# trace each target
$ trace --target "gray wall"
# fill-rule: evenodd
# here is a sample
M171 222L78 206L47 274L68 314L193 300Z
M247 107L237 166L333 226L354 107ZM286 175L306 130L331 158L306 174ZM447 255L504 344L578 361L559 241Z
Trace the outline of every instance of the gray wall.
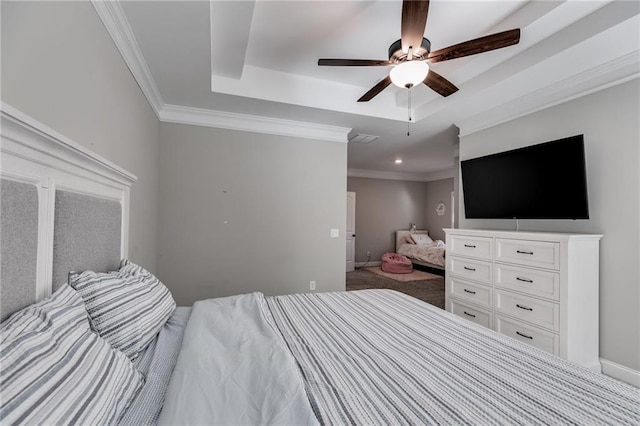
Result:
M411 223L415 223L418 229L425 229L426 192L427 186L425 182L404 181L366 178L348 177L347 182L347 190L356 193L356 233L355 258L356 262L363 262L367 261L366 252L371 251L371 261L380 261L383 254L395 251L395 230L408 230Z
M445 240L445 234L443 228L452 228L452 211L451 194L454 190L454 179L450 178L434 181L426 182L425 219L425 225L428 230L431 237L435 239ZM435 210L439 202L445 203L446 210L443 216L439 216Z
M158 277L170 288L178 304L190 304L199 299L260 291L270 295L309 291L309 280L317 281L317 291L337 291L345 289L346 166L347 144L185 125L162 123L160 133L160 169ZM340 229L340 238L330 239L330 228Z
M91 4L87 2L12 2L2 1L1 6L2 100L136 175L138 179L131 192L130 243L129 258L155 272L156 253L158 178L158 121Z
M600 245L600 357L640 371L640 176L640 129L638 123L640 112L640 82L636 79L629 82L460 138L460 160L476 157L578 134L585 134L590 220L520 220L522 230L542 230L566 232L599 233L604 235ZM513 220L466 220L461 206L460 228L515 229ZM458 199L462 203L462 193Z

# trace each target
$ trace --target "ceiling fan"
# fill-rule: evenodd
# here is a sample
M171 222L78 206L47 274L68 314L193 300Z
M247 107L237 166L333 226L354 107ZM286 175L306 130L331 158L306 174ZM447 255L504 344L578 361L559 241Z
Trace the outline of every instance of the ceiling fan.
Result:
M449 81L429 68L427 62L435 63L477 54L517 44L520 38L520 29L514 29L482 37L431 52L431 42L423 37L425 30L429 6L429 0L421 1L404 0L402 7L401 38L389 46L389 60L343 59L318 59L318 66L394 66L388 76L383 79L361 97L357 102L367 102L377 95L392 83L400 87L410 88L422 82L436 92L445 97L454 93L459 89Z

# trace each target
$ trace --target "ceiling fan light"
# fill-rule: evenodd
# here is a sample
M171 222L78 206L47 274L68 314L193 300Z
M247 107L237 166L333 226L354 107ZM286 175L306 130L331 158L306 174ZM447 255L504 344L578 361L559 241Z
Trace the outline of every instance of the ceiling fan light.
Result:
M410 61L404 62L396 66L391 70L389 75L393 84L402 88L410 88L423 82L429 71L429 65L425 62L416 60L414 61Z

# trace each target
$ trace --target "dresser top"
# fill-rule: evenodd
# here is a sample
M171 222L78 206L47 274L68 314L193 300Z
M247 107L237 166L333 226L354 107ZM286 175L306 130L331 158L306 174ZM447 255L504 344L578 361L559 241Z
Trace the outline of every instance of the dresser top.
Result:
M555 240L586 239L600 239L604 236L600 234L574 233L546 232L547 231L516 231L500 230L478 229L459 229L445 228L444 230L447 235L464 235L473 236L496 237L515 239L542 240L546 240L550 239Z

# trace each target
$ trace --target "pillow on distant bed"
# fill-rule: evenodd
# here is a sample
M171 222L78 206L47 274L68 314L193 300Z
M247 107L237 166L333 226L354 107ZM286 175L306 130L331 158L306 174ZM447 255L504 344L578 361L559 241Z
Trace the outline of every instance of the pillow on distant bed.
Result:
M412 234L411 236L413 240L414 240L416 244L429 244L433 242L433 241L429 236L428 234Z
M143 268L125 259L121 264L120 270L107 273L97 273L93 271L69 272L69 284L78 291L84 300L93 330L97 332L115 348L126 354L131 360L135 360L139 354L155 337L175 310L176 304L169 290L152 274Z
M115 424L129 406L143 384L144 379L125 355L113 349L107 342L91 331L82 297L66 283L50 297L17 312L0 325L0 362L2 366L0 385L0 423L5 424Z
M415 242L412 238L409 234L402 237L401 242L401 244L415 244Z

